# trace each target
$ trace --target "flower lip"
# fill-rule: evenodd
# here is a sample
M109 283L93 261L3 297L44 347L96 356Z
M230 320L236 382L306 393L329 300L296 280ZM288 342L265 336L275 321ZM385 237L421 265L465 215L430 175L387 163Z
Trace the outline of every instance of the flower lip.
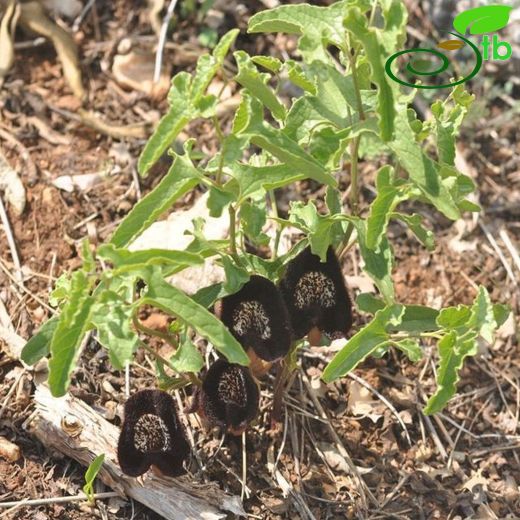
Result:
M350 330L352 323L352 306L338 260L332 247L328 247L326 262L321 262L319 256L313 254L309 245L301 253L288 263L286 273L280 283L280 291L285 301L289 313L294 334L296 338L301 338L306 335L315 327L333 338L344 336Z
M220 358L209 369L204 378L201 390L198 395L198 403L199 413L204 416L212 426L216 425L235 435L241 433L256 416L258 412L259 402L259 388L248 368L237 364L232 364Z
M236 293L225 297L221 300L220 311L220 318L246 350L251 347L258 357L266 361L274 361L283 357L288 353L291 342L291 330L289 316L282 297L276 286L268 279L254 274L247 283Z
M173 398L168 393L158 390L148 389L137 392L126 401L124 411L124 419L118 444L118 458L121 469L126 474L132 476L138 476L146 472L152 464L156 466L162 474L173 477L184 473L183 462L189 455L190 449L183 426L179 419Z

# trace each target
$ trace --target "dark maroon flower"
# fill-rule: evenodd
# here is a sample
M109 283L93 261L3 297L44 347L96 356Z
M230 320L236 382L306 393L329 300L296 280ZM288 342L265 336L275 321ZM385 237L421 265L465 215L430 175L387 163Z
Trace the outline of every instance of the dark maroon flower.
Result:
M288 313L281 295L276 286L269 279L255 275L236 293L225 297L221 300L219 314L222 321L246 350L252 349L258 358L265 361L271 362L284 357L288 353L291 342L291 331Z
M203 380L202 386L199 390L196 397L197 401L196 407L200 415L212 426L218 426L235 435L241 434L258 413L259 401L259 388L249 369L241 365L229 363L222 358L211 365Z
M352 306L338 260L332 247L328 247L326 262L321 262L319 256L313 254L309 246L296 257L288 263L286 272L280 283L280 289L289 312L294 335L298 339L316 330L323 332L332 338L345 336L352 324Z
M168 393L158 390L143 390L134 394L126 401L124 411L124 420L118 444L118 458L121 469L126 474L132 476L138 476L146 472L151 465L157 467L162 474L173 477L184 473L183 462L189 455L190 449L183 426L178 417L177 411L174 400Z

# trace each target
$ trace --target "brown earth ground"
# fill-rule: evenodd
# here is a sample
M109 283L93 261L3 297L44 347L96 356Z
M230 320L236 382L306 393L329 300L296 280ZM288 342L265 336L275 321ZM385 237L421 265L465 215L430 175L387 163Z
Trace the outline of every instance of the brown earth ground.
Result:
M247 435L249 496L244 507L255 519L300 518L292 497L287 498L269 473L268 462L279 457L278 470L294 487L316 519L365 518L520 518L520 356L518 332L512 319L492 346L483 346L479 356L468 361L462 371L459 392L442 414L427 419L420 413L426 397L434 391L435 345L425 345L426 357L415 365L399 354L367 361L354 373L377 393L365 392L360 384L350 377L328 387L319 383L319 376L330 353L326 348L305 352L287 404L285 435L267 432L269 392L266 386L261 416ZM79 265L77 246L83 236L101 243L139 197L132 171L145 139L125 138L117 140L82 125L71 115L78 107L63 78L52 47L47 43L35 49L17 50L16 61L0 95L0 139L5 156L19 173L27 191L27 206L21 218L9 210L9 219L25 276L24 289L15 283L16 273L4 231L0 231L0 297L18 334L27 339L50 314L45 304L54 278ZM497 75L472 85L478 105L460 134L460 150L476 183L483 211L475 221L469 215L458 227L427 208L415 208L428 217L437 238L436 251L429 253L397 225L390 229L396 253L395 282L400 302L444 306L471 302L480 283L488 288L493 301L509 304L518 317L520 265L515 265L506 237L518 251L520 243L520 118L512 105L520 83L513 81L511 94L504 95L506 82ZM100 2L75 35L81 50L81 65L89 95L89 107L113 124L154 123L165 109L165 102L119 86L106 67L122 37L130 37L137 46L153 43L144 2ZM19 446L23 455L15 464L0 459L0 502L78 494L83 484L84 467L56 453L49 453L22 428L31 411L32 379L0 346L0 434ZM73 380L73 392L102 411L124 402L122 374L113 371L96 343L88 345ZM98 501L94 509L78 502L17 509L13 519L156 519L157 515L138 504L114 499ZM227 439L213 458L220 440L200 431L195 436L208 477L231 493L241 494L241 440ZM172 40L178 47L166 50L165 62L171 64L172 72L192 69L201 46L197 37L199 22L189 14L175 28ZM344 469L331 426L363 475L380 505L361 512L357 485ZM281 37L250 37L242 33L236 46L256 53L276 53L294 43ZM58 176L103 172L101 182L86 190L63 191L51 184ZM249 15L264 8L261 2L250 2L242 9L234 9L230 1L218 33L237 25L243 30ZM136 365L132 370L132 389L154 385L153 377ZM203 125L194 125L187 134L214 148L214 138ZM331 421L321 421L304 383L307 379ZM351 252L344 260L344 274L358 275L358 252ZM154 186L164 171L164 164L139 185L143 194ZM361 170L369 186L376 167L366 162ZM304 183L297 187L301 196L317 191L315 186ZM363 193L366 203L374 196L368 188ZM44 123L38 128L30 121L36 116ZM357 315L355 329L366 318ZM182 201L190 205L196 193ZM19 34L20 42L31 37ZM348 172L342 178L348 185Z

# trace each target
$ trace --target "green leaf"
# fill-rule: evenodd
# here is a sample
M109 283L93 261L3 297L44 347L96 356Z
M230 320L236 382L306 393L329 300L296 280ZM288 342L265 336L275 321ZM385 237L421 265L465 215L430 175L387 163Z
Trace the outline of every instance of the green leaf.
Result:
M222 261L225 273L226 280L223 286L224 291L228 294L232 294L238 291L249 279L249 275L245 269L236 265L230 256L226 255L227 256L223 256Z
M437 391L430 397L424 410L424 414L430 415L439 411L443 408L456 391L456 385L459 379L458 373L462 367L464 359L468 356L476 354L478 348L475 334L470 335L463 338L459 337L455 331L451 331L444 336L440 341L438 347L439 347L440 365L437 374Z
M477 296L471 308L472 313L472 317L470 324L478 333L481 337L489 343L492 343L497 326L497 322L495 320L494 309L488 292L484 286L480 286Z
M252 56L251 59L254 63L274 73L276 73L280 71L283 65L282 61L275 57L269 56L257 55L259 56Z
M248 89L249 92L271 111L274 117L279 120L284 120L286 116L286 111L284 106L276 96L271 88L267 84L270 78L270 74L263 74L258 71L251 59L244 51L236 51L234 54L238 67L238 73L234 78L239 84Z
M129 270L135 267L139 267L147 265L161 265L170 267L169 272L177 272L191 266L204 264L203 256L185 251L168 250L158 249L151 249L136 251L132 251L122 248L116 248L112 243L100 245L97 252L99 257L107 261L111 262L116 269Z
M296 142L291 139L280 130L275 128L264 121L262 110L262 105L255 99L245 95L244 109L248 114L246 118L247 126L241 128L240 132L248 137L253 144L265 150L282 162L287 164L296 172L324 184L329 185L336 186L337 182L327 169L309 154Z
M419 305L405 305L405 311L400 322L396 327L391 330L396 331L401 331L405 332L418 333L438 330L437 319L439 315L439 311L430 307Z
M387 165L382 167L378 173L377 196L370 206L370 213L367 219L367 225L366 244L369 249L377 249L383 238L386 234L386 230L392 213L398 205L401 202L407 198L405 190L398 188L387 183L383 183L383 179L393 175L393 168Z
M415 136L411 128L406 111L403 109L398 112L396 119L396 126L395 139L389 144L399 161L407 171L411 179L425 197L440 211L447 217L454 221L460 218L460 212L447 187L443 184L438 165L427 156L420 145L415 140Z
M360 293L356 299L356 304L359 310L366 313L373 314L382 309L385 308L385 302L379 298L370 293Z
M223 291L222 286L224 285L220 282L200 289L192 296L192 300L203 307L207 309L211 307L215 302L218 299L223 296Z
M43 323L38 331L24 346L21 353L21 360L29 365L34 365L41 359L48 355L50 347L51 340L59 321L58 317L54 317Z
M491 303L487 290L482 285L472 305L460 305L456 307L451 307L441 310L436 323L447 331L439 343L439 350L440 364L437 373L437 389L434 395L430 398L424 411L425 414L432 414L443 408L456 391L456 385L459 379L459 372L466 357L476 355L478 350L478 338L481 337L489 343L493 341L498 322L495 317L495 308Z
M214 218L219 218L222 214L224 210L235 198L233 194L217 186L212 186L209 191L209 196L207 202L207 207L208 207L210 216Z
M471 317L471 309L465 305L458 305L460 306L441 309L437 318L437 325L448 330L462 330L463 333L469 328L468 324Z
M378 36L379 31L371 27L368 27L368 20L359 9L354 7L348 10L347 16L344 20L344 24L348 31L352 33L361 44L372 71L372 81L378 85L378 108L381 137L384 142L391 141L394 131L394 120L396 116L394 101L393 91L389 84L384 67L385 52L384 48L380 42Z
M474 8L462 12L455 17L453 24L455 30L464 35L469 28L471 35L495 32L505 27L508 23L512 6L502 5L488 5Z
M358 236L358 241L361 255L365 263L364 269L367 273L374 281L384 298L387 304L393 303L395 299L395 293L391 274L393 267L393 263L394 255L390 243L386 237L382 237L378 249L371 249L367 246L366 237L366 222L357 218L353 222L357 230Z
M119 370L124 369L126 364L132 360L133 356L139 345L139 339L132 326L132 318L134 314L134 306L125 302L121 296L113 291L106 290L101 293L93 307L91 320L97 330L97 338L100 344L103 345L108 352L111 364L115 369Z
M175 353L169 360L177 372L181 374L187 372L198 373L204 365L204 360L201 354L197 348L189 338L186 338Z
M161 214L167 210L180 198L196 186L199 182L201 175L188 158L177 154L168 172L158 185L148 194L136 204L119 225L112 236L110 243L119 248L126 246L155 221Z
M422 223L422 216L417 214L410 215L399 213L392 213L391 218L395 218L407 224L409 228L417 238L429 251L433 251L435 248L435 236L432 231L424 227Z
M87 469L85 473L85 485L83 486L83 490L89 502L92 504L94 503L94 487L93 489L94 482L104 462L105 454L100 454L93 460Z
M383 11L384 25L384 30L379 33L387 54L390 55L403 49L407 37L406 30L406 25L408 18L407 8L402 0L385 0L381 2Z
M476 97L466 92L463 85L457 85L454 90L453 94L447 98L444 102L436 101L431 108L434 118L437 141L438 153L440 162L453 166L455 158L455 139L458 134L460 127L467 112L475 98Z
M63 308L52 337L50 347L51 357L49 363L49 376L48 381L51 392L54 397L60 397L66 394L71 374L75 367L81 341L87 331L90 324L90 318L94 299L89 295L90 289L89 282L83 271L77 271L72 275L71 284L71 291L68 301Z
M95 259L91 249L89 240L85 238L81 242L81 256L83 264L82 263L82 268L85 273L90 273L95 272L96 268L95 263Z
M188 73L183 71L176 75L172 80L172 85L168 97L170 104L170 108L166 115L162 117L155 131L147 142L143 151L138 161L138 170L141 175L145 176L151 167L162 155L169 147L184 127L192 118L196 117L196 112L191 102L190 97L191 77Z
M172 80L172 86L168 94L168 101L170 105L168 113L162 118L153 134L147 142L138 162L138 170L142 176L146 175L150 168L162 155L167 150L183 128L193 119L197 117L208 108L203 99L204 94L211 81L221 66L228 51L239 33L239 29L233 29L224 35L214 49L212 55L205 54L199 57L194 77L185 72L178 73Z
M494 304L493 309L494 317L497 324L497 328L501 327L505 322L508 318L511 313L511 309L508 305L498 304Z
M299 40L298 47L307 62L311 62L316 59L329 60L325 49L329 43L341 48L344 44L344 30L341 23L347 3L343 1L334 3L328 7L320 7L307 4L291 5L284 5L257 13L248 20L248 32L252 33L263 32L281 32L289 34L296 34L302 36Z
M311 200L309 203L295 202L291 203L289 221L301 229L306 231L310 246L313 253L319 256L322 262L326 261L328 247L333 244L334 234L334 227L339 221L327 215L324 216L319 214L314 204Z
M54 285L54 287L49 296L49 304L53 307L57 307L66 301L71 290L71 278L69 273L64 273L59 276Z
M322 378L327 383L331 382L345 375L357 367L365 358L371 354L379 347L386 345L389 341L389 335L387 331L387 325L398 323L404 311L404 306L398 305L392 305L377 312L372 321L365 326L348 341L344 347L337 353L324 370Z
M212 314L184 293L166 282L159 271L154 269L149 272L146 280L147 284L147 291L140 301L141 305L148 304L156 307L171 315L175 316L191 327L200 335L212 343L218 351L225 355L230 362L245 365L249 365L249 359L241 346L225 326Z
M267 214L264 195L263 195L255 200L245 201L240 207L240 218L242 231L254 245L268 245L270 238L262 231L266 223Z
M393 342L392 341L393 347L394 346L406 354L409 360L413 362L417 362L422 359L423 355L423 351L419 344L416 340L409 338Z
M254 166L243 164L237 164L234 168L234 180L229 182L237 182L240 194L239 202L254 194L260 190L267 191L278 188L283 187L306 178L305 175L297 171L289 164L280 164L269 166Z

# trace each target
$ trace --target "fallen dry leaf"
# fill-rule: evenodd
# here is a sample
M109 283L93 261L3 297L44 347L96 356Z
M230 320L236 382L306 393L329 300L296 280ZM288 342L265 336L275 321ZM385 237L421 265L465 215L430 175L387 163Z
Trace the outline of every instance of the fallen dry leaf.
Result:
M82 75L79 65L77 49L76 45L69 33L47 17L43 7L40 3L33 1L21 3L21 11L20 22L24 27L41 35L51 40L57 53L58 57L62 64L64 75L72 91L79 99L83 100L86 95L82 82Z
M19 447L15 444L11 442L4 437L0 436L0 457L1 457L10 462L14 462L18 460L21 456L21 451Z
M5 11L0 23L0 88L2 85L5 77L11 68L14 60L14 35L16 27L21 11L20 4L15 0L9 0Z
M26 195L24 186L16 171L11 167L2 153L0 151L0 191L4 191L6 200L10 205L18 216L22 214L25 208L26 200Z
M144 51L137 50L124 54L119 54L115 56L113 61L112 72L117 82L123 86L139 91L143 92L148 95L158 98L164 97L168 91L170 86L170 76L166 67L163 67L158 83L154 83L155 57L153 53Z
M351 381L349 387L348 409L352 414L361 418L366 417L370 418L375 423L382 417L384 410L384 405L379 401L372 400L372 394L363 386L355 381Z

